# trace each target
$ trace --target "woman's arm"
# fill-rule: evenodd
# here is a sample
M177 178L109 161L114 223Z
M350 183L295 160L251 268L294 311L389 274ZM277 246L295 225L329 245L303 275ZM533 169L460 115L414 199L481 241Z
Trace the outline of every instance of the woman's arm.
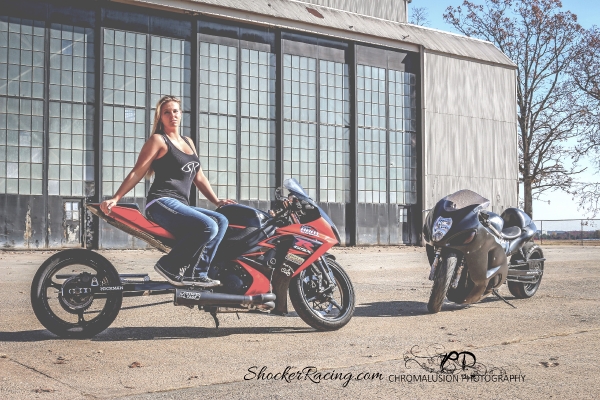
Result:
M101 210L106 214L110 213L110 209L133 188L136 186L145 175L150 168L152 162L156 159L160 152L166 145L160 136L161 135L152 135L145 143L141 150L135 165L128 175L126 177L113 197L110 199L103 201L100 205Z
M221 200L217 197L212 188L209 181L204 174L201 168L200 168L193 181L195 185L205 197L215 205L219 207L228 204L235 204L235 201L228 199Z

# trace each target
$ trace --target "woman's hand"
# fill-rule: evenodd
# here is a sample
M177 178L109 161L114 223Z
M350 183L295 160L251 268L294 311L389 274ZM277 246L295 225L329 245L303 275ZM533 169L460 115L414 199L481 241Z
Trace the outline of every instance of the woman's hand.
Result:
M216 207L220 207L226 205L232 204L236 204L237 203L233 200L229 199L223 199L218 201L216 205L218 206Z
M115 205L117 204L118 200L117 198L113 198L106 200L101 203L100 204L100 208L102 211L104 213L108 215L111 211L111 208Z

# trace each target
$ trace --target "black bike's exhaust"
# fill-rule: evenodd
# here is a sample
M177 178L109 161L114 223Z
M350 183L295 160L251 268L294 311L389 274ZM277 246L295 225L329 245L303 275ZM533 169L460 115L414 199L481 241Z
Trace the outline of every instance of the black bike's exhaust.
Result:
M174 299L174 305L178 306L203 305L263 305L263 304L275 301L276 295L272 293L262 294L250 296L242 295L237 295L221 293L216 293L207 291L188 289L176 289Z

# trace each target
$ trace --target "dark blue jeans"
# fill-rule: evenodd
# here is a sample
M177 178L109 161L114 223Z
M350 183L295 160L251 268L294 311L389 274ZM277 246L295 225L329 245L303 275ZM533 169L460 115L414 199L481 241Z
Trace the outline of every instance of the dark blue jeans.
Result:
M173 270L188 266L195 269L195 276L206 275L218 247L224 236L228 226L228 221L226 217L219 213L201 208L189 206L173 198L165 197L157 200L146 209L146 216L175 236L176 240L171 252L161 258L158 262L164 267Z

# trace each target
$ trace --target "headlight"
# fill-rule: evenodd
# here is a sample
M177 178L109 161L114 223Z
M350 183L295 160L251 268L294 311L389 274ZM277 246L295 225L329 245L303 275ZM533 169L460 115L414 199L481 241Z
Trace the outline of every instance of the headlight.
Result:
M447 233L450 229L452 225L452 218L445 218L439 217L435 222L433 226L432 239L435 243L436 242L440 241Z

